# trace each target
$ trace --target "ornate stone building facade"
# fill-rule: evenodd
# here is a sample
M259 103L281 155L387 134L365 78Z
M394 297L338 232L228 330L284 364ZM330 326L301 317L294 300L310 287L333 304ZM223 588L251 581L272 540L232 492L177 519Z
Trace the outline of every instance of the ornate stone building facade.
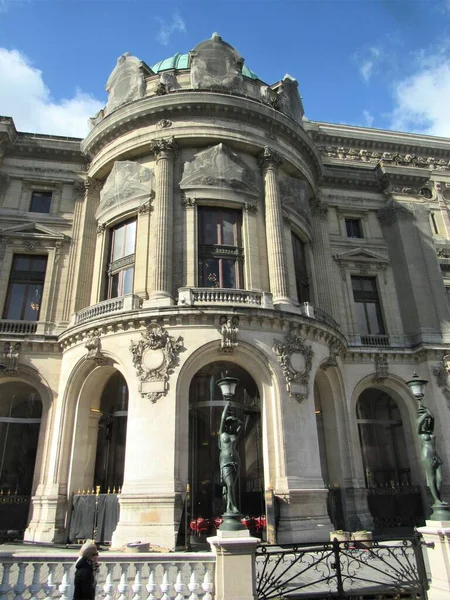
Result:
M313 122L305 119L296 81L289 76L270 86L248 69L239 53L215 34L186 55L178 55L151 66L125 53L107 81L108 103L92 120L92 130L84 140L17 132L11 117L0 118L0 332L3 354L0 376L0 495L22 498L29 511L25 518L25 540L62 541L69 535L73 498L94 487L117 498L120 509L111 542L115 547L137 539L174 548L186 514L212 523L221 512L222 489L217 459L218 426L224 403L216 381L227 373L240 379L233 405L246 425L241 444L240 502L245 515L266 514L266 500L276 499L267 516L279 542L323 539L332 528L367 529L419 523L428 503L415 435L416 405L405 383L415 371L429 380L427 402L437 417L438 449L448 473L450 389L446 359L450 346L450 314L447 290L450 286L450 140L424 136Z

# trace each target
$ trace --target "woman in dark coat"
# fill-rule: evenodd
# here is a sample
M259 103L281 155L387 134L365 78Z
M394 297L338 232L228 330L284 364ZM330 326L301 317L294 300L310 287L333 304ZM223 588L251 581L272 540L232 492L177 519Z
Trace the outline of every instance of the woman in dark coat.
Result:
M96 573L98 569L98 551L94 541L89 540L80 548L80 556L75 565L74 590L73 600L95 600L96 582Z

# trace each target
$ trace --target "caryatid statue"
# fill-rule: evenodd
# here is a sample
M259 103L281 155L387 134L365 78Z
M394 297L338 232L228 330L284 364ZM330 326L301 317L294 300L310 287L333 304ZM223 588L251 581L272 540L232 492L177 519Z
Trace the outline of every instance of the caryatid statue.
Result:
M426 482L434 501L434 505L448 506L446 502L442 501L441 497L442 473L442 460L437 454L434 430L435 419L429 408L419 403L418 409L417 430L421 443L421 459L426 475Z
M230 408L232 404L228 401L222 413L219 434L219 445L220 453L219 460L222 484L225 486L226 496L226 508L225 515L239 515L240 513L236 503L236 483L239 475L240 465L240 459L238 449L238 439L242 431L243 424L241 420L231 414Z

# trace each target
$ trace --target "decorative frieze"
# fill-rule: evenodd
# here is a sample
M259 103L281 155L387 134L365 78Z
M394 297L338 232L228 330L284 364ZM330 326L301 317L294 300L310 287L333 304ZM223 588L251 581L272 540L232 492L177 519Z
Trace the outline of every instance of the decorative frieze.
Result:
M137 342L131 341L130 346L130 351L132 355L133 364L140 382L140 392L154 403L162 396L167 394L169 377L179 359L179 353L183 348L182 336L175 339L169 335L167 330L157 322L151 322L146 328L145 332L141 333L142 339Z
M285 337L283 342L276 341L273 349L276 354L286 381L286 386L290 397L294 397L300 401L304 399L308 396L308 388L314 353L313 349L305 343L305 339L301 335L299 328L294 326Z
M346 161L367 162L378 164L380 162L387 164L444 171L450 170L450 161L433 157L424 157L411 154L405 154L375 151L363 149L359 149L330 146L318 146L318 149L322 156Z
M235 316L231 317L223 316L220 320L220 330L222 338L221 341L221 346L220 350L222 353L231 354L234 352L234 348L238 346L239 321L239 317Z

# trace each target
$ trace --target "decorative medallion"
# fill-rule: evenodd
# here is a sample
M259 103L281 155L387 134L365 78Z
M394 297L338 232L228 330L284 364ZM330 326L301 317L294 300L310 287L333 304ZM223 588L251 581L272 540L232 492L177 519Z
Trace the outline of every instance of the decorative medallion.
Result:
M294 397L300 401L304 399L308 396L308 386L314 353L311 347L305 344L298 327L292 327L288 334L285 336L284 343L280 343L275 340L274 351L277 354L279 362L286 380L286 386L290 397Z
M237 338L239 330L238 326L239 324L239 317L235 316L232 317L222 316L220 320L220 324L221 326L220 331L222 336L220 352L224 353L233 354L234 348L238 346L238 340Z
M131 341L130 348L132 355L133 364L136 369L137 375L140 381L140 391L142 396L146 396L153 402L167 393L169 377L173 370L179 359L178 355L183 347L182 338L178 337L176 340L168 334L167 330L158 323L153 322L146 326L146 331L141 334L143 339L137 342Z

